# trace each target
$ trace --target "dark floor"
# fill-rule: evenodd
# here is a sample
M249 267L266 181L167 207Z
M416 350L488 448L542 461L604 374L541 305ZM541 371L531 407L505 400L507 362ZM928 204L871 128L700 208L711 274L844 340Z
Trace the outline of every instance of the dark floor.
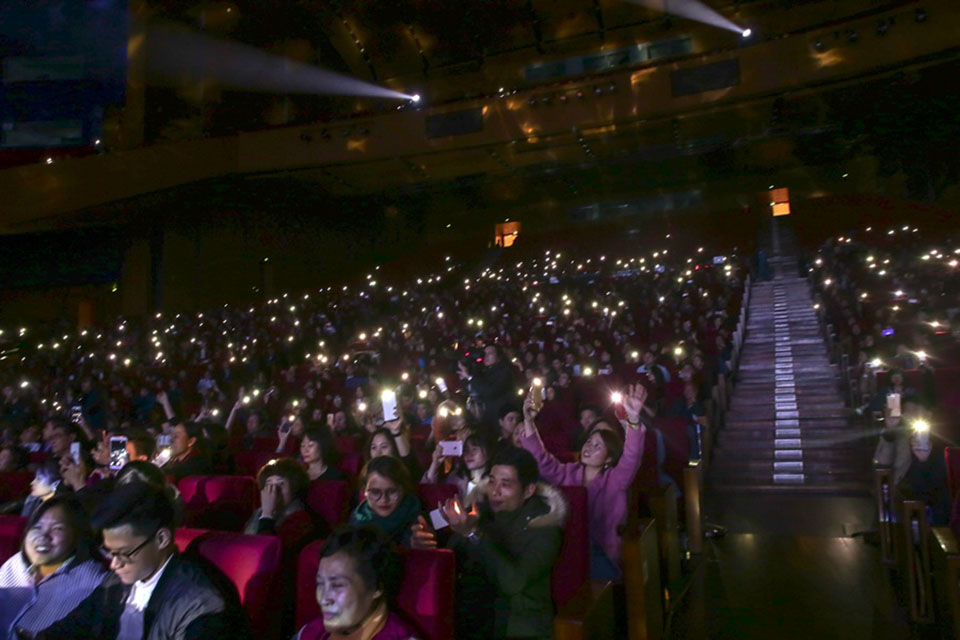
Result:
M912 629L887 572L879 560L879 550L852 533L870 528L872 513L870 498L728 494L706 498L707 520L725 525L729 531L727 537L707 542L704 557L671 622L669 637L680 639L772 639L849 640L925 638L937 637L934 629Z

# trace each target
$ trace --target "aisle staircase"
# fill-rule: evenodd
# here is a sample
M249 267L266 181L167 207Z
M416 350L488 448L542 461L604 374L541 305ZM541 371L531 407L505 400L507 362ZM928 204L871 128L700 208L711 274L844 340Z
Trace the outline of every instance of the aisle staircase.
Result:
M774 279L754 282L748 309L746 331L737 382L723 429L717 434L712 467L712 487L717 490L861 493L869 489L869 454L857 428L851 424L840 392L836 367L829 362L827 351L813 307L807 279L799 277L795 246L789 229L773 220L769 235L764 243Z

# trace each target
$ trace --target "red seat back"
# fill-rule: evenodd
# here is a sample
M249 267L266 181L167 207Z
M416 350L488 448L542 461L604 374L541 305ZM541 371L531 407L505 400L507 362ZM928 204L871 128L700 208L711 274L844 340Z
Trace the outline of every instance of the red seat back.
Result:
M250 449L254 451L269 452L276 454L276 451L279 444L279 438L272 436L270 437L259 437L252 440Z
M666 458L663 464L663 470L674 479L678 486L683 486L683 470L689 464L690 454L690 447L687 426L687 419L682 417L667 416L655 418L653 426L662 432L666 453Z
M178 527L174 532L174 541L180 553L184 553L201 538L211 532L209 530L184 527Z
M350 491L349 484L345 481L312 481L309 486L306 500L308 505L313 511L324 519L332 530L346 521L349 514Z
M19 551L26 525L27 519L19 516L14 516L0 516L0 565Z
M334 445L336 450L340 455L344 455L359 452L361 445L361 443L359 438L355 436L336 436L334 439Z
M247 535L214 531L199 539L196 545L197 553L220 569L236 587L242 604L250 620L254 638L274 638L279 632L279 624L282 607L278 606L275 599L282 559L281 539L273 536Z
M356 481L363 467L364 463L363 455L359 452L354 452L342 455L336 467L345 474L352 482Z
M957 498L960 487L960 447L947 447L945 450L945 460L947 475L947 483L951 502Z
M436 508L438 504L456 496L458 492L456 485L445 483L422 483L418 485L418 492L421 503L426 511L431 511Z
M29 493L30 489L30 484L35 474L25 471L15 471L13 472L4 472L0 473L0 503L21 499L25 498Z
M561 550L552 570L551 589L554 603L560 609L589 577L589 533L587 492L584 486L562 486L557 488L562 492L568 506L568 514L563 533L563 540Z
M224 531L241 531L252 515L259 502L259 488L255 480L248 476L187 476L177 484L184 502L184 526L191 527L213 529Z
M256 477L260 469L271 460L281 457L280 455L272 451L238 451L233 454L235 471L238 475L242 475Z
M404 577L397 599L399 612L418 627L426 640L447 640L454 637L453 613L454 609L454 590L456 575L455 557L452 551L444 549L421 550L417 549L400 549L405 561ZM297 624L298 628L320 615L320 609L316 599L316 575L325 541L316 541L306 546L300 554L297 573Z

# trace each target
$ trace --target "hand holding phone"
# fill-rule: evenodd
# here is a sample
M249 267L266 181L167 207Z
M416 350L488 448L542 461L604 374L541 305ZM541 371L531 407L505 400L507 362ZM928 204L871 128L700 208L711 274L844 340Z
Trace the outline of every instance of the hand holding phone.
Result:
M129 456L126 448L127 436L112 436L109 441L110 461L110 470L118 470L125 466L129 460Z
M389 422L398 419L397 404L397 399L396 392L393 390L387 389L382 391L381 397L383 412L383 418L384 422Z
M463 442L460 440L445 440L438 443L441 455L444 456L457 457L461 457L463 453Z

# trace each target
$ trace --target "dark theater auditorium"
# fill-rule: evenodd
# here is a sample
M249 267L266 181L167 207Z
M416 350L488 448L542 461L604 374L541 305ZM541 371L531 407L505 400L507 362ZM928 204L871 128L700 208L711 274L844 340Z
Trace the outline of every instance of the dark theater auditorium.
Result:
M960 640L960 5L957 0L0 0L0 640Z

